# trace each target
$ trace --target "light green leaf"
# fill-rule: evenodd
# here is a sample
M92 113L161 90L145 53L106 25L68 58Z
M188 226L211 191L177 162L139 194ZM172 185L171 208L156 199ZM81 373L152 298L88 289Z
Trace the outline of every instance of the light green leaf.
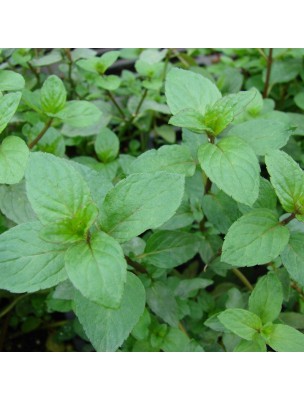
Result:
M7 290L18 293L25 292L32 292L51 287L68 278L64 268L64 254L66 248L61 245L48 243L40 239L40 232L42 225L38 222L31 222L19 225L7 231L0 236L0 287Z
M95 83L97 86L107 90L113 91L117 89L120 86L121 80L118 76L114 75L103 75L105 76L100 76L96 78Z
M281 254L281 259L291 278L298 282L302 286L304 286L304 245L303 247L304 241L304 233L298 232L292 232L288 244L284 250Z
M35 92L31 92L30 90L24 89L22 93L22 100L26 105L40 114L43 113L41 102L40 90L36 90Z
M300 92L299 94L298 92L294 98L294 101L297 106L302 110L304 110L304 92Z
M105 127L99 133L96 137L96 140L94 145L95 151L99 159L104 163L110 162L116 159L117 155L118 157L120 143L118 138L114 132L109 129Z
M249 311L250 311L258 315L262 319L263 324L274 321L279 315L281 311L283 300L283 293L282 286L277 276L273 273L268 273L259 280L249 298Z
M48 114L55 114L62 110L66 103L66 97L67 95L65 87L61 79L54 75L50 75L46 80L43 85L40 93L41 99L41 103L43 111Z
M258 331L262 328L262 323L259 317L251 312L241 309L234 308L236 309L228 309L218 315L218 318L223 325L232 332L244 339L249 340L253 340Z
M198 236L190 233L177 231L160 231L151 235L147 241L143 254L138 255L137 258L140 262L145 262L153 265L159 268L173 268L184 263L194 257L194 256L198 251L200 240Z
M277 150L266 155L265 160L268 171L270 175L270 180L283 207L288 212L303 215L304 213L304 175L303 171L297 163L288 155L282 151Z
M277 352L304 352L304 334L289 326L285 325L278 324L274 324L271 332L267 340L267 344Z
M196 166L195 162L192 157L190 151L186 146L176 145L164 145L157 150L153 149L142 154L130 165L129 172L134 173L164 171L178 174L182 174L186 176L191 176L194 174Z
M60 60L61 62L62 57L60 53L57 49L54 49L53 51L46 55L38 58L33 58L35 59L31 60L31 65L35 67L39 67L48 66L59 62Z
M272 66L270 77L270 84L271 86L278 83L283 83L288 82L294 79L299 74L302 69L302 59L289 59L282 61L275 61ZM264 82L266 78L266 69L263 75Z
M74 304L76 314L88 337L97 351L104 352L112 352L117 350L127 338L143 313L145 305L145 290L140 280L132 273L128 272L125 286L120 306L118 309L113 309L107 308L90 301L81 295L80 292L76 292Z
M13 71L4 70L0 70L0 91L10 91L20 90L24 89L25 81L22 75Z
M92 202L89 188L79 172L75 170L69 161L56 157L50 154L37 152L30 155L29 164L26 173L26 184L28 197L35 212L43 224L47 224L66 219L72 219L76 215L90 203Z
M62 119L65 124L78 128L81 128L93 125L97 123L101 117L102 113L95 105L87 101L77 100L67 102L64 108L56 114L56 118Z
M0 133L4 130L7 125L12 118L16 111L18 107L21 97L21 93L19 92L15 92L17 93L10 93L0 97Z
M25 170L27 165L29 154L29 150L27 146L23 140L18 137L14 136L9 136L4 139L0 146L0 183L5 184L15 184L20 182L24 175Z
M255 209L238 219L230 228L225 238L222 253L221 260L235 266L251 266L265 264L275 259L283 250L287 244L290 236L288 227L280 225L277 214L270 209L260 209Z
M238 345L237 345L233 351L236 352L265 352L267 351L266 344L262 337L258 336L257 335L253 341L242 340Z
M114 239L103 232L98 232L91 237L89 243L83 242L70 247L66 254L65 259L66 269L69 277L75 287L87 298L92 301L109 308L118 308L121 300L126 279L127 266L122 249Z
M211 106L207 106L206 111L204 118L204 122L210 132L215 136L216 136L220 133L232 122L234 118L234 114L233 109L228 102L224 101L226 98L222 98L215 103Z
M99 221L102 229L119 241L124 242L134 237L139 235L148 229L155 229L171 218L181 202L184 189L184 176L177 174L173 174L165 172L155 172L157 173L133 174L118 183L113 189L109 191L100 210L100 217Z
M0 185L0 208L2 213L8 218L17 224L28 222L37 218L28 200L25 188L25 182L23 181L19 183L12 185Z
M179 111L190 108L195 110L204 115L207 105L214 104L221 96L221 94L215 84L214 84L208 79L199 74L177 68L172 68L170 72L168 73L166 81L166 96L169 107L173 115L178 113Z
M236 136L242 139L251 146L257 155L264 155L270 151L278 149L286 145L287 142L291 133L286 124L280 121L272 119L254 119L234 126L229 130L228 135L231 136Z
M218 187L237 201L251 206L257 199L259 192L259 175L260 169L258 159L249 145L241 139L236 137L229 137L221 140L216 144L207 143L200 146L198 152L198 158L202 168L211 181L215 183Z
M93 57L83 60L78 61L77 64L79 67L89 72L92 72L102 74L116 61L120 54L120 52L118 51L108 51L105 53L100 57Z
M42 229L41 234L41 238L46 241L56 243L69 243L78 242L83 240L87 238L89 228L93 225L98 215L98 209L93 203L89 203L77 211L72 217L57 221L53 223L49 223Z
M196 110L189 108L180 111L172 117L170 118L169 123L170 124L180 127L186 128L198 133L201 133L208 129L208 128L205 124L204 120L204 116Z

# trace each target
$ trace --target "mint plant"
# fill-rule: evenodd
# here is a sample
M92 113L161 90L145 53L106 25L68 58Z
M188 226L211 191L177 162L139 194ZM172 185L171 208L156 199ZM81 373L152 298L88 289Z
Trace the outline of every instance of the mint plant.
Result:
M44 330L48 331L47 350L58 351L70 349L80 339L84 350L111 351L304 351L304 283L303 264L304 180L302 148L303 124L300 87L302 78L298 67L303 56L301 51L195 49L181 52L175 49L122 49L99 54L90 49L58 49L38 54L31 49L2 49L0 75L0 211L0 318L18 337ZM221 61L203 68L197 65L196 55L212 56L214 51L223 52ZM12 338L0 324L0 346L10 350ZM289 107L281 107L280 89L284 96L295 96ZM132 69L115 72L120 59L131 63ZM294 68L288 75L290 59ZM239 68L248 71L243 76Z

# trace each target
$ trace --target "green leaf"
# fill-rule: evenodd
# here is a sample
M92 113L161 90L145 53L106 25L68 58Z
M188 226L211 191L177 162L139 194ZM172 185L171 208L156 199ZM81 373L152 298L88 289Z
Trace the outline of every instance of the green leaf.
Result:
M249 310L259 316L264 324L268 322L274 321L279 315L281 311L283 300L283 293L282 286L277 276L273 273L268 273L259 280L249 298Z
M62 57L59 51L56 50L58 49L54 49L53 51L46 55L41 57L32 59L31 61L31 65L34 67L39 67L48 66L59 62L60 60L61 62Z
M126 279L127 266L122 249L118 243L114 239L103 232L98 232L91 237L89 243L83 242L70 247L65 256L65 261L67 273L74 286L87 298L92 301L109 308L118 308L121 300Z
M93 57L83 60L78 61L77 64L79 67L87 71L102 74L116 61L120 54L120 52L118 51L108 51L105 53L100 57Z
M37 112L37 113L42 114L43 112L41 102L40 90L36 90L35 92L31 92L30 90L24 89L22 93L22 101L29 107Z
M70 101L66 103L65 107L60 111L56 113L56 118L60 118L66 124L77 128L81 128L93 125L97 123L101 117L102 113L95 105L87 101L77 100L73 100L75 101Z
M25 81L22 75L13 71L1 70L0 71L0 91L10 91L20 90L24 89Z
M28 200L25 188L25 182L23 181L19 183L12 185L0 185L0 208L2 213L8 218L17 224L28 222L37 218Z
M257 333L262 327L262 323L259 317L251 312L246 310L240 309L228 309L218 315L218 318L223 325L232 332L244 339L249 340L253 340Z
M252 207L247 206L243 204L238 204L238 207L240 211L244 214L248 212L253 208L268 208L272 210L277 208L276 207L277 201L277 197L275 192L272 186L269 181L261 177L260 176L260 181L259 196L255 203L254 203Z
M179 322L178 313L178 306L172 290L165 283L160 281L156 281L152 286L146 290L147 296L147 303L151 310L168 324L173 327L177 327Z
M232 198L228 196L222 191L218 191L217 193L211 193L203 197L202 203L203 211L206 216L211 223L222 233L226 233L232 224L240 215L236 202Z
M65 247L56 244L48 243L40 239L40 232L42 225L37 221L19 225L7 231L0 236L0 287L7 290L18 293L27 292L32 292L51 287L68 278L64 268L64 259Z
M301 93L296 93L298 94L294 97L294 101L297 106L302 110L304 110L304 92L299 92Z
M88 337L97 351L104 352L112 352L118 349L129 335L143 313L145 305L145 290L140 280L128 271L126 282L120 307L116 309L107 308L90 301L81 295L80 292L76 292L74 304L76 314Z
M175 295L182 298L186 298L190 297L197 292L197 290L203 289L211 285L212 285L213 281L209 279L199 278L193 278L189 279L182 279L178 284L174 292Z
M121 80L118 76L114 75L106 75L104 76L100 76L96 78L95 83L97 86L103 88L103 89L112 91L116 90L120 86Z
M265 264L275 259L283 250L287 244L290 236L288 227L280 225L277 214L272 210L260 208L252 210L237 220L230 228L225 238L222 253L221 260L235 266L251 266Z
M226 98L222 98L216 102L216 103L209 107L207 107L206 112L204 118L204 122L210 132L215 136L216 136L220 133L232 122L234 118L234 114L233 109L229 104L229 102L222 101Z
M54 75L50 75L46 80L43 85L40 92L41 98L41 102L43 111L48 114L55 114L62 110L66 103L66 97L67 95L65 87L61 79Z
M266 352L267 350L265 342L260 336L258 336L252 341L242 340L235 348L233 351L236 352Z
M91 192L92 198L98 209L100 208L108 191L113 188L113 185L109 179L105 177L104 171L96 171L91 168L85 166L75 162L70 163L82 176L86 182L89 187Z
M304 213L304 175L303 171L297 163L288 155L282 151L277 150L266 155L265 160L268 171L270 175L270 179L283 208L288 212L303 215Z
M251 206L257 199L259 192L259 175L260 169L258 159L249 145L241 139L236 137L229 137L221 140L216 144L207 143L200 146L198 152L198 158L202 168L210 179L213 182L223 191L237 201Z
M199 237L191 233L175 231L160 231L151 235L147 241L144 253L137 256L137 260L151 264L159 268L173 268L184 263L194 257L194 256L198 251L200 241Z
M29 150L27 146L23 140L18 137L14 136L9 136L4 139L0 146L0 183L5 184L15 184L20 182L24 175L25 170L27 165L29 154Z
M277 352L304 352L304 334L289 326L285 325L278 324L274 324L271 332L267 340L267 344Z
M279 319L285 324L291 326L296 329L304 330L304 315L297 312L284 312L280 314Z
M228 135L231 136L236 136L242 139L249 144L257 155L264 155L270 151L279 149L287 144L291 132L288 128L285 123L272 119L254 119L234 126L229 130Z
M98 209L93 203L89 203L80 209L72 216L68 218L53 223L49 223L42 229L41 233L41 237L43 240L55 243L71 243L83 240L87 237L89 228L91 227L96 220L98 215Z
M100 217L99 221L102 229L119 241L124 242L134 237L139 235L148 229L155 229L171 218L181 202L184 189L184 178L182 175L163 172L152 173L133 174L118 183L113 189L109 191L100 210Z
M52 223L66 219L72 219L92 202L89 187L82 177L79 172L75 170L69 161L56 157L50 154L37 152L30 155L29 164L26 173L26 184L28 197L33 208L38 217L43 224Z
M278 83L283 83L291 81L299 74L302 69L302 59L289 59L282 61L275 61L272 66L270 77L270 84L271 86ZM266 69L263 75L264 82L266 78Z
M304 245L303 247L304 239L304 233L298 232L291 232L290 239L286 247L282 253L281 252L281 257L283 264L287 270L291 278L298 282L302 286L304 286Z
M0 97L0 133L4 130L7 125L12 118L16 111L18 107L21 97L21 93L19 92L15 92L17 93L10 93Z
M164 145L157 150L153 149L145 152L138 157L130 166L129 171L131 173L153 172L162 171L170 172L187 176L191 176L194 174L196 166L189 149L185 146L177 145Z
M208 128L205 124L204 120L204 116L196 110L189 108L180 111L172 117L170 118L169 123L170 124L180 127L186 128L198 133L201 133L208 129Z
M173 115L177 114L179 111L190 108L195 110L201 114L204 114L207 105L214 104L221 96L221 94L215 84L214 84L208 79L196 73L190 71L186 71L178 68L172 68L170 72L168 73L166 81L166 96L169 107Z
M116 159L118 155L120 143L118 138L114 132L107 128L103 128L96 137L96 140L94 145L95 151L99 159L104 163L110 162Z

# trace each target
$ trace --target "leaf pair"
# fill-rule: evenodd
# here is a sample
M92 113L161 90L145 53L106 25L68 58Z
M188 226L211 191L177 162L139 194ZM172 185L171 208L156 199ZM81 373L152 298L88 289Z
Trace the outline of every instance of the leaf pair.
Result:
M266 351L266 343L276 351L295 352L300 351L304 351L304 334L289 326L280 324L273 324L280 314L283 300L283 295L281 283L274 273L269 273L260 279L252 293L249 299L249 311L241 309L228 309L218 315L220 322L229 330L243 339L234 351Z
M225 238L222 255L222 260L232 265L241 266L251 266L259 264L264 264L273 260L281 254L282 260L291 277L301 284L304 284L304 276L302 272L302 267L304 258L304 254L302 250L302 242L304 235L301 233L291 233L287 227L280 223L277 215L274 211L263 208L260 208L251 210L231 225ZM298 220L302 221L304 213L304 173L297 163L292 158L282 151L276 150L266 155L265 159L268 172L269 172L272 185L285 211L293 213Z

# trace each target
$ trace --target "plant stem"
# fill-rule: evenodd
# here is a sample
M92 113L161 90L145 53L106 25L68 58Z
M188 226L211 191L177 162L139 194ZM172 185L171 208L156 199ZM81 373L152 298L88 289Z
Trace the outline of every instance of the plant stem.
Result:
M207 177L204 188L204 195L207 195L210 191L212 186L212 182L209 178L208 175ZM205 230L206 217L205 214L202 220L201 220L199 225L201 233L202 232L206 231ZM214 136L208 135L208 139L211 144L214 144L215 139Z
M304 293L303 289L299 287L297 283L295 281L291 281L291 287L298 292L300 297L301 297L302 300L304 300Z
M131 124L133 121L138 115L140 111L140 110L145 98L146 98L148 91L148 90L149 89L145 88L142 96L135 111L135 112L130 119L128 123Z
M266 77L263 94L263 98L266 98L268 95L269 86L270 82L271 69L273 60L272 56L273 52L273 49L271 48L270 47L269 52L267 59L267 68Z
M31 149L35 146L44 135L47 131L51 125L53 121L53 118L50 118L45 124L45 125L41 131L33 141L28 144L28 148Z
M123 120L126 120L126 117L124 112L120 106L117 102L115 98L111 92L112 91L106 90L107 94L114 105L117 109L121 116Z
M177 49L172 49L172 50L174 54L183 65L188 69L189 69L190 65L183 57L179 52Z
M145 273L147 272L145 268L139 263L135 261L133 261L130 257L126 256L125 257L125 258L128 264L134 268L137 272Z
M295 214L293 213L291 214L280 222L280 225L285 225L289 223L289 222L295 218Z
M240 280L248 289L249 291L253 291L253 287L249 281L245 276L239 269L235 268L231 269L231 270Z
M27 294L22 295L18 297L14 300L5 308L0 312L0 319L10 312L16 305L16 304L24 298L28 296L29 296L28 292Z
M267 56L264 51L260 48L257 48L257 50L262 57L267 61Z
M75 82L73 81L72 74L73 61L70 50L69 48L65 48L64 51L68 60L69 69L68 70L68 79L70 83L71 87L71 92L74 93L75 91Z
M27 64L29 68L35 76L36 77L38 86L42 85L41 84L40 76L39 73L36 68L33 67L30 62L27 62Z
M178 327L189 339L189 335L184 326L181 322L179 322Z

